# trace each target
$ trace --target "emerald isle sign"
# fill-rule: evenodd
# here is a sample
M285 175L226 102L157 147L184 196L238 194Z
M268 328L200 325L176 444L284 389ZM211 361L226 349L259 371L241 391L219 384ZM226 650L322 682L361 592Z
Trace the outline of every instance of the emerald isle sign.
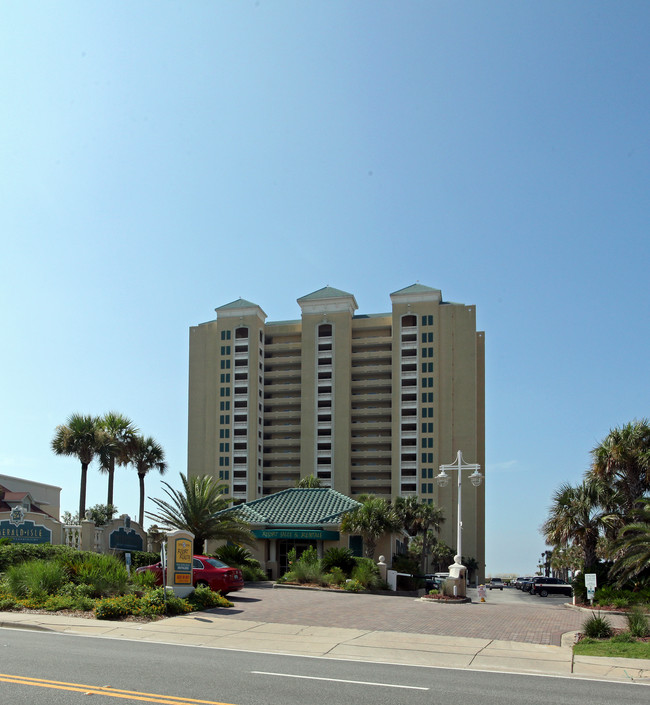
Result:
M31 544L44 543L51 543L52 535L51 530L41 525L36 525L32 520L25 520L18 524L6 520L0 522L0 538L9 538L14 543L27 543Z
M271 529L267 530L253 530L253 533L256 538L267 539L300 539L323 540L338 540L340 535L338 531L316 530L282 529Z

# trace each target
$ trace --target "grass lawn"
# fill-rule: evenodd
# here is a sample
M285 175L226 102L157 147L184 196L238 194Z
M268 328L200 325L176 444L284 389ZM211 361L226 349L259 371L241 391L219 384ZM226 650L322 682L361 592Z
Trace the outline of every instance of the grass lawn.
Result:
M620 642L608 640L598 640L585 638L573 646L574 655L581 655L607 657L650 659L650 641L624 642Z

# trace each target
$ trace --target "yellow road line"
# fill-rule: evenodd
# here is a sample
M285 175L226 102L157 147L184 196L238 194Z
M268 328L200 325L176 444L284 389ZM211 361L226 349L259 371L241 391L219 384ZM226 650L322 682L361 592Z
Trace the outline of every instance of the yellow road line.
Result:
M203 705L234 705L216 701L211 701L127 690L113 688L109 686L93 686L59 681L7 674L0 674L0 682L28 685L91 694L99 694L118 698L160 703L168 705L196 704Z

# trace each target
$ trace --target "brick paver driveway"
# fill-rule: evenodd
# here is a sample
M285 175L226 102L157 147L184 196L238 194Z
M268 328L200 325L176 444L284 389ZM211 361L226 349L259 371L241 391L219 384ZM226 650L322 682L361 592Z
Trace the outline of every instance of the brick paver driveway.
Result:
M348 628L377 631L388 631L471 637L542 644L560 645L562 633L579 630L589 614L563 606L570 599L557 596L546 598L528 595L513 589L488 594L486 603L477 602L476 591L468 592L474 601L470 604L452 605L431 604L409 597L358 594L266 587L252 585L228 596L235 606L223 611L223 615L235 620L242 619L263 622ZM610 619L615 627L624 626L624 617L615 616Z

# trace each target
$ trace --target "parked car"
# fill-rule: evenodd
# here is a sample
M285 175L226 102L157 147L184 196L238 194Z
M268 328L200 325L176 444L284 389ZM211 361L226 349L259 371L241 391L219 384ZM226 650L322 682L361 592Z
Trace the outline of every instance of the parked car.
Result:
M240 590L245 586L241 569L233 568L218 560L204 555L193 555L193 587L206 586L215 592L218 591L223 595ZM158 563L138 568L137 573L148 571L155 573L157 585L163 585L162 564Z
M442 588L442 584L444 580L437 577L433 574L425 574L425 589L428 591L434 589L440 590Z
M521 588L522 592L530 592L533 582L536 579L532 577L531 578L527 578L521 581Z
M572 586L560 579L551 577L539 577L534 579L531 586L530 593L545 597L551 594L562 594L571 597L572 595Z
M517 589L521 590L522 588L522 584L527 581L530 581L532 578L529 576L520 576L522 577L518 577L513 581L512 585Z
M491 578L490 582L486 585L490 590L495 589L503 590L504 586L502 579L498 578Z

